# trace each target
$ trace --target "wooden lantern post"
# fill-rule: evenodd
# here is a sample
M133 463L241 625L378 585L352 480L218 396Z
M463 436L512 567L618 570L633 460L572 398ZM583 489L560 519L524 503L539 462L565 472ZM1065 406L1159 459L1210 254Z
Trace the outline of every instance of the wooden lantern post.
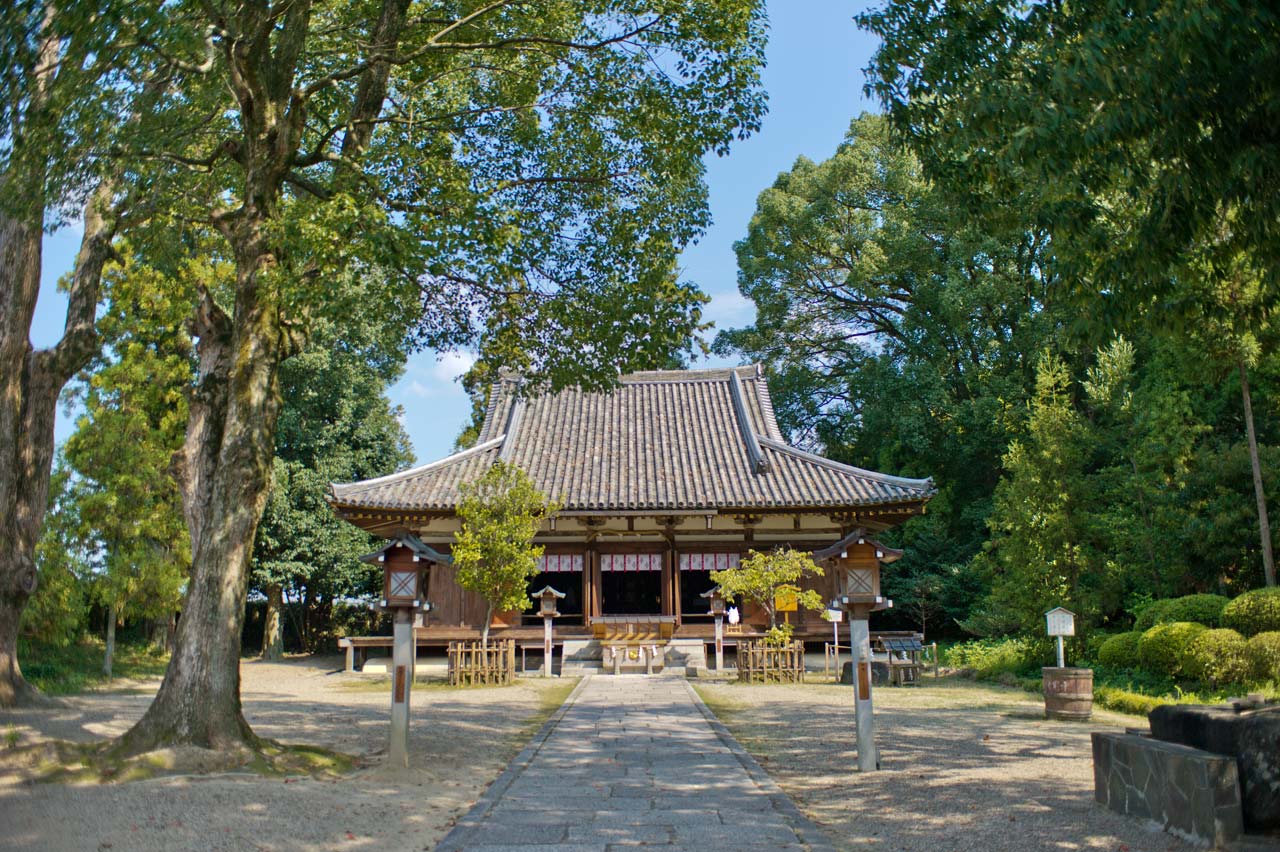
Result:
M384 596L381 603L383 608L392 610L394 617L392 692L389 765L399 768L408 768L408 734L410 715L410 700L416 657L416 644L414 636L414 612L420 610L429 612L431 605L423 599L422 571L418 564L419 558L415 553L409 563L398 558L384 559Z
M827 607L848 614L849 632L852 660L852 680L855 693L855 720L859 771L871 771L879 769L878 751L875 745L869 619L870 613L893 607L892 601L880 596L880 563L900 557L901 552L891 551L866 537L862 532L856 531L831 547L813 553L814 560L825 560L833 566L840 593Z
M715 617L715 646L716 672L722 672L724 668L723 655L723 622L726 609L726 602L719 585L699 596L709 599L709 613Z
M557 611L557 601L566 597L565 593L560 592L548 585L538 592L534 593L540 599L540 614L543 618L544 630L544 656L543 677L552 677L553 653L553 619L561 614Z

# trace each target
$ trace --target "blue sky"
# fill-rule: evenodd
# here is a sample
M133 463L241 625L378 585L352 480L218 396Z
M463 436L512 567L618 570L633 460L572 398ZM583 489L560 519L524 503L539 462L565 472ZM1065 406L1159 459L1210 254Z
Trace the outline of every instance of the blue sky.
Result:
M754 307L738 293L733 243L744 235L758 194L802 155L818 161L832 155L856 113L874 108L862 93L863 72L877 43L854 26L851 18L864 4L837 0L774 0L769 4L770 32L764 83L769 96L769 111L758 134L734 146L726 157L707 156L707 170L713 225L699 242L682 253L683 278L695 282L712 298L705 315L719 330L752 322ZM405 423L419 463L446 456L469 414L469 401L456 380L471 363L468 354L426 352L411 357L403 378L390 391L391 400L403 407ZM60 332L67 303L55 289L56 280L70 269L79 243L79 229L70 226L46 238L44 276L31 339L36 346L52 345ZM73 416L63 412L57 423L57 440L63 441L73 428Z

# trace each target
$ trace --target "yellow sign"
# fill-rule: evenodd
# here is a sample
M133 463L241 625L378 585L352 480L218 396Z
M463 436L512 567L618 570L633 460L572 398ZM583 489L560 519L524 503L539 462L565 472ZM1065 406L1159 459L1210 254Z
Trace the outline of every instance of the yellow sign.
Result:
M797 590L793 588L783 588L777 590L775 594L775 612L796 612L798 608Z

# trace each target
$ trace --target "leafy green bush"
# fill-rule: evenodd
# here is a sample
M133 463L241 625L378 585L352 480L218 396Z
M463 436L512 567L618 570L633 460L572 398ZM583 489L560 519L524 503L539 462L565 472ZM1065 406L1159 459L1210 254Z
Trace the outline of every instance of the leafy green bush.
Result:
M1170 702L1168 699L1146 695L1115 687L1095 685L1094 690L1094 705L1118 712L1144 716L1148 714L1156 707Z
M1222 612L1230 601L1224 596L1213 594L1194 594L1181 597L1153 601L1139 611L1135 624L1135 629L1144 631L1157 624L1179 622L1195 622L1211 627L1219 627L1222 622Z
M960 669L971 669L978 677L991 678L1004 673L1014 674L1033 671L1049 662L1048 646L1045 642L1023 637L975 639L952 646L942 652L943 665Z
M1237 631L1225 628L1207 630L1195 637L1186 647L1181 663L1181 670L1189 676L1208 681L1215 685L1244 683L1248 678L1248 664L1246 658L1246 640Z
M1248 667L1248 675L1250 682L1261 684L1271 682L1280 683L1280 631L1261 632L1246 641L1245 656Z
M1172 606L1175 599L1162 599L1151 601L1137 611L1135 622L1135 630L1140 632L1145 631L1159 623L1167 623L1173 620L1167 617L1167 613Z
M1093 632L1084 641L1084 660L1079 663L1084 665L1098 661L1102 646L1115 635L1098 632Z
M1202 633L1207 630L1206 626L1190 622L1175 622L1164 624L1158 624L1145 631L1139 641L1138 648L1138 663L1150 672L1177 675L1182 673L1182 666L1188 646Z
M1222 619L1223 625L1234 629L1246 636L1272 631L1280 631L1280 587L1273 587L1246 592L1233 600L1224 608Z
M1124 669L1135 668L1138 664L1138 651L1139 643L1143 635L1142 631L1132 631L1108 637L1102 644L1097 655L1097 662L1101 665L1109 668Z

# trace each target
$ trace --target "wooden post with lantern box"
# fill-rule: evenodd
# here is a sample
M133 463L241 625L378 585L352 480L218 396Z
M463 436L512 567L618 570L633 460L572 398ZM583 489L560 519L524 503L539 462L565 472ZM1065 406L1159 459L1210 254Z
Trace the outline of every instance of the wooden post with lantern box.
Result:
M391 716L388 762L394 768L408 768L408 733L411 714L411 695L416 659L416 642L414 634L415 615L429 613L432 606L426 599L426 568L433 562L449 562L452 558L440 553L411 536L401 536L391 540L383 549L360 558L365 562L379 564L383 570L383 594L379 605L393 613Z
M722 672L724 668L723 652L724 646L724 628L723 623L726 610L726 602L720 586L718 585L699 596L708 599L709 606L709 614L715 618L715 650L716 672Z
M855 727L859 771L879 770L879 759L874 733L869 617L871 613L891 608L893 603L880 594L880 569L882 563L896 561L903 553L873 541L864 530L858 529L829 547L814 551L811 557L834 573L838 595L828 604L828 608L848 615L855 702Z
M543 620L544 630L544 654L543 677L551 677L553 672L553 655L554 651L553 636L553 619L560 615L557 608L557 601L565 598L566 594L559 591L549 585L534 594L538 599L540 604L540 614Z

